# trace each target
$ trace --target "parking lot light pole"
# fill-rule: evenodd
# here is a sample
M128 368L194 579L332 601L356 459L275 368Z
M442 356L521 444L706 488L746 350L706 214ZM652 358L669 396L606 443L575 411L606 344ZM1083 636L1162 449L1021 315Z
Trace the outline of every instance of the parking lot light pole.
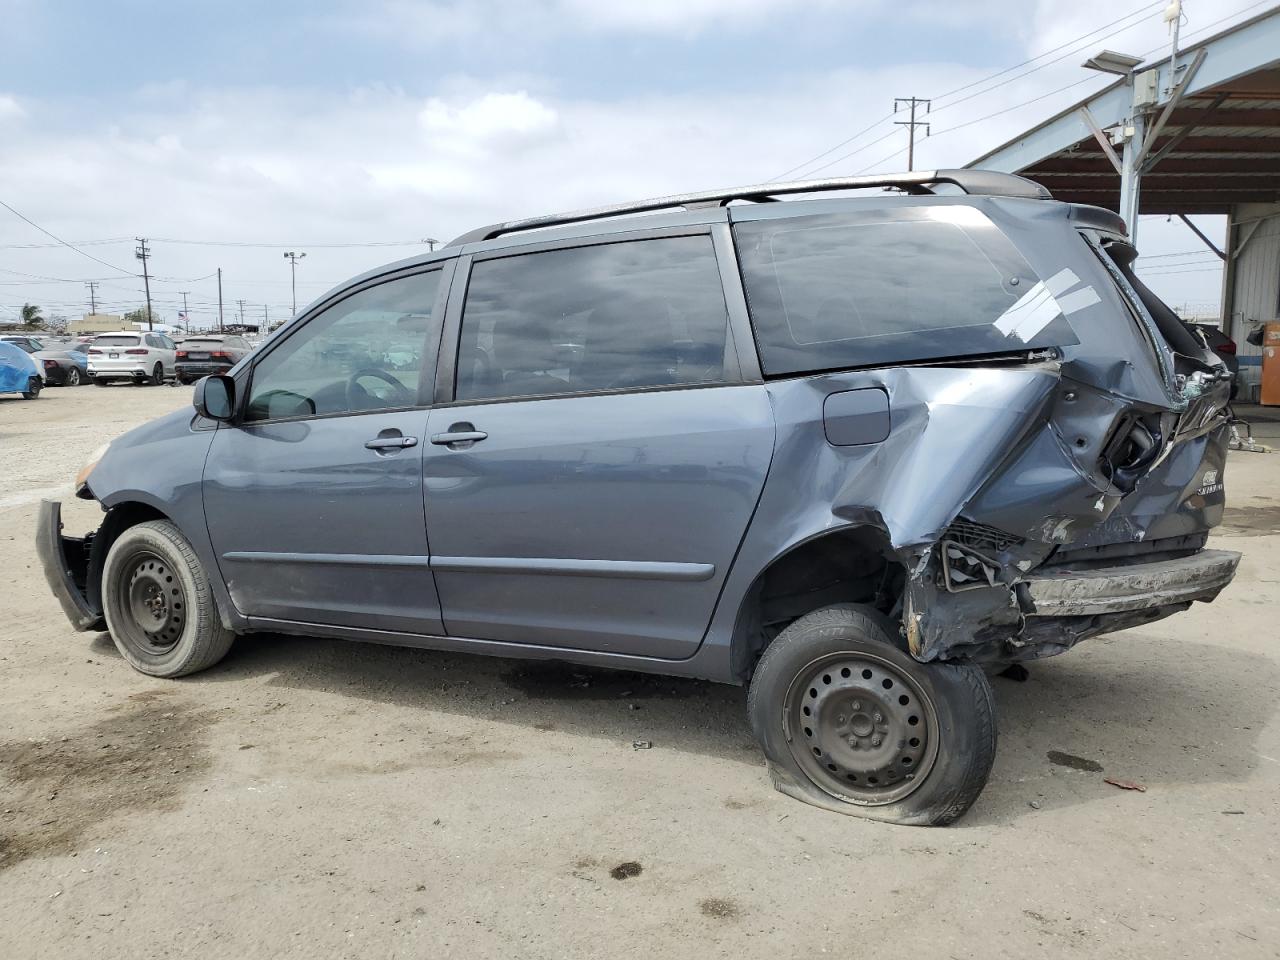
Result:
M291 251L283 254L285 258L290 260L291 269L292 309L293 316L297 314L296 299L296 269L297 261L308 255L304 252L298 253Z

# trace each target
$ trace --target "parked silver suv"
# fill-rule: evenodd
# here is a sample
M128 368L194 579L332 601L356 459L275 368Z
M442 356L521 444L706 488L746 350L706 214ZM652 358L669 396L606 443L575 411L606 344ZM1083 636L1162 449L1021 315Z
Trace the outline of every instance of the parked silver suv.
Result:
M945 824L962 815L984 787L996 745L995 715L984 666L1054 655L1095 634L1151 622L1215 596L1232 577L1239 555L1203 547L1223 511L1227 377L1221 362L1135 276L1122 222L1107 210L1056 203L1037 183L982 171L943 171L709 192L483 227L434 252L369 272L323 296L228 374L197 382L193 412L171 414L117 439L77 477L76 494L103 504L103 525L84 538L62 536L58 503L44 503L38 538L49 584L79 630L108 629L123 656L145 674L175 678L216 664L238 634L275 631L584 663L750 684L749 716L779 790L831 810L902 823Z

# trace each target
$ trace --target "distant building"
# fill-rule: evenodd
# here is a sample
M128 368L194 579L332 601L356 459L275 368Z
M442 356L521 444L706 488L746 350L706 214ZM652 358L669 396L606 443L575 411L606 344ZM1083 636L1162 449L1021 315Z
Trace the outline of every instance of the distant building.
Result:
M107 314L85 314L81 319L68 321L66 333L73 335L82 335L118 331L124 323L122 316Z

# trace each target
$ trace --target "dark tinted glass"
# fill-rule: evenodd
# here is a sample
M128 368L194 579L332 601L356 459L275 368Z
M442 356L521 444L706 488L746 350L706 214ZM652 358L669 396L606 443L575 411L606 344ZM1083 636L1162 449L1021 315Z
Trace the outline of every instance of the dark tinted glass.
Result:
M549 251L478 262L472 269L462 326L457 377L457 400L471 400L725 381L727 314L711 238L706 235L638 241Z
M311 319L266 356L254 367L246 416L249 421L411 407L430 394L431 382L420 384L423 368L432 376L442 325L435 308L440 275L439 270L387 282L355 293Z
M742 270L765 372L772 375L934 358L1006 352L1078 341L1018 249L982 214L968 207L905 208L892 221L884 212L854 216L845 214L758 220L734 225ZM1028 323L1013 322L1025 308L1035 314ZM1042 311L1025 298L1045 297Z

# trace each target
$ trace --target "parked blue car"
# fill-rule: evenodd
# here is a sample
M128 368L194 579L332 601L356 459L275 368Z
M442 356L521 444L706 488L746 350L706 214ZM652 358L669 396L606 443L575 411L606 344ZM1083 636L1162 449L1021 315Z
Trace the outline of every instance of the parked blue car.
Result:
M962 815L984 787L996 746L994 706L984 667L1054 655L1093 635L1152 622L1215 596L1232 578L1240 555L1204 547L1224 508L1228 371L1135 276L1123 222L1110 211L1055 202L1043 187L1015 176L968 170L759 186L674 197L482 227L435 251L368 272L324 295L228 373L198 380L191 409L162 417L104 446L75 480L76 495L103 505L102 526L82 538L63 535L57 502L42 505L37 540L49 585L78 630L108 630L126 661L150 676L179 677L217 664L237 636L269 631L581 663L749 684L749 717L777 789L826 809L900 823L947 824Z
M34 399L38 397L43 385L41 376L30 354L15 344L0 340L0 394L19 393L26 399Z

